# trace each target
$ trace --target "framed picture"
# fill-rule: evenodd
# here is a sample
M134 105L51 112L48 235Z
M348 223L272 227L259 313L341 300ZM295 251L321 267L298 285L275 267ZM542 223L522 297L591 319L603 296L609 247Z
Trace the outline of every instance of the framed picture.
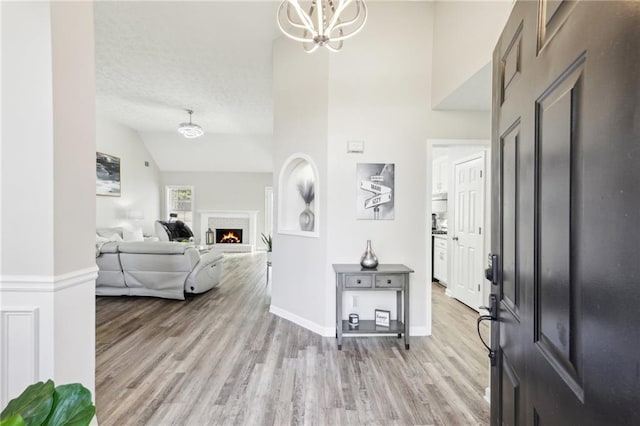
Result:
M394 197L395 165L391 163L358 163L356 172L357 186L357 219L384 220L391 220L395 219Z
M114 156L98 152L96 154L96 195L115 196L121 196L121 186L120 175L121 167L119 158Z
M384 310L380 310L376 309L375 312L375 325L378 326L389 327L390 325L390 311Z

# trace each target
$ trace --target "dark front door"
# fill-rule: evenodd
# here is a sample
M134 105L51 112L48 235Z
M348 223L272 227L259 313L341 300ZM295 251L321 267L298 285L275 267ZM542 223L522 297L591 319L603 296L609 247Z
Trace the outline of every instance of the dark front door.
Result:
M640 1L546 1L518 1L494 51L493 92L493 252L498 254L500 273L492 291L498 298L497 320L492 327L496 362L491 381L492 399L491 424L499 425L640 425Z

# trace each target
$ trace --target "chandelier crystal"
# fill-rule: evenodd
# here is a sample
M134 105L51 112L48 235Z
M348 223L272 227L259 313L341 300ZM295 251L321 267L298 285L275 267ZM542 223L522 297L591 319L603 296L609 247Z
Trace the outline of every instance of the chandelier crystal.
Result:
M280 29L287 37L303 43L303 47L306 52L310 53L322 46L333 52L339 51L343 45L343 41L358 33L363 27L367 19L367 8L364 0L312 0L307 13L298 0L283 0L277 12L277 22Z
M203 129L198 125L192 122L192 118L193 110L186 109L189 114L189 123L181 123L178 128L178 131L186 138L196 138L204 134Z

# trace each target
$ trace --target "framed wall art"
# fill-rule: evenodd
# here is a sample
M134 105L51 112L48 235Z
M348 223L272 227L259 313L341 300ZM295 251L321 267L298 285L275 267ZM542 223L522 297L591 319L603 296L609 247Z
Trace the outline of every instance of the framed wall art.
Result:
M374 313L375 315L375 326L389 327L391 322L390 315L390 311L384 310L375 309Z
M98 152L96 154L96 195L113 196L121 196L121 169L120 158L110 155Z
M358 163L356 172L357 184L357 219L384 220L391 220L395 219L394 195L395 170L395 165L391 163Z

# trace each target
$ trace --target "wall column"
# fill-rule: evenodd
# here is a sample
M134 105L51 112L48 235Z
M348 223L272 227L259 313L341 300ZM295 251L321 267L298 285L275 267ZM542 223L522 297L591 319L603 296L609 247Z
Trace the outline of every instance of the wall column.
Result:
M57 384L79 382L95 393L95 280L97 273L95 262L95 76L93 6L91 2L1 2L0 6L1 84L0 128L2 141L0 155L0 407L30 384L42 380L53 379Z

